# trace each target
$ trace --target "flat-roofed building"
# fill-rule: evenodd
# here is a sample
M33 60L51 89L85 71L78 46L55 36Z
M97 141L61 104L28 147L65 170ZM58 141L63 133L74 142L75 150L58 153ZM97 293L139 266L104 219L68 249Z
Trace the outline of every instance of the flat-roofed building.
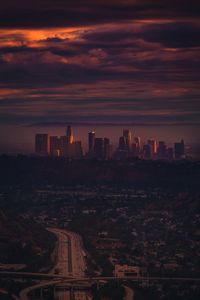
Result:
M117 265L119 264L115 265L114 276L117 277L130 277L128 276L133 277L139 277L140 275L140 268L137 266L131 266L124 264L126 265Z

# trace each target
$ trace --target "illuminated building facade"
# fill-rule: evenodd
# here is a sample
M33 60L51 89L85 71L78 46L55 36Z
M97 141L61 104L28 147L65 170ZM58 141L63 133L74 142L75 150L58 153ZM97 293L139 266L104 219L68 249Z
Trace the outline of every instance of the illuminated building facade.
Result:
M95 138L95 133L96 132L92 131L88 133L88 152L91 156L94 152Z

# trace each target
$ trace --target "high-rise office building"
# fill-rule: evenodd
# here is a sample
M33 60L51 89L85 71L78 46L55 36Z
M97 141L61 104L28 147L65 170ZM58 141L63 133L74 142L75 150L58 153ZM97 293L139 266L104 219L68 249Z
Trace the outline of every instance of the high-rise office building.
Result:
M174 158L174 149L170 147L171 148L167 148L167 159L169 160L173 160Z
M68 140L67 136L61 136L60 139L60 156L63 157L67 157L68 155Z
M118 149L121 151L126 151L127 150L127 146L126 139L124 136L121 136L119 139L119 144Z
M141 138L139 136L134 138L134 142L137 146L139 149L140 151L141 145Z
M159 141L157 150L158 158L163 159L167 157L167 149L166 145L164 141Z
M103 158L104 154L104 142L103 138L95 138L94 151L96 159L97 158Z
M174 147L175 159L180 159L184 157L185 153L185 149L184 140L181 140L181 142L177 143L174 144Z
M110 157L110 140L108 138L104 138L104 159L109 159Z
M50 136L50 140L49 138L50 144L50 155L52 156L56 156L56 157L60 156L60 141L59 137L55 136Z
M88 133L88 152L91 156L94 152L95 138L95 133L96 132L92 131Z
M139 148L137 143L132 143L132 150L131 148L132 152L131 150L133 157L138 157L139 155Z
M132 153L134 157L138 157L140 155L141 149L141 141L140 137L135 137L134 139L134 143L132 145Z
M49 138L48 134L36 134L35 137L35 151L37 155L43 156L47 156L49 153Z
M154 158L157 152L157 144L156 140L150 139L149 141L148 139L148 144L150 148L150 154L151 158Z
M149 144L145 144L143 147L143 157L146 159L150 159L151 157L151 146Z
M69 157L71 157L75 159L81 159L83 157L83 153L81 141L75 141L74 143L70 145L70 149L71 148L69 153Z
M70 144L72 144L74 139L73 136L72 130L71 126L67 126L66 135L67 139L67 143Z
M128 150L132 149L131 148L131 131L128 129L124 129L123 131L123 135L125 138L127 151Z

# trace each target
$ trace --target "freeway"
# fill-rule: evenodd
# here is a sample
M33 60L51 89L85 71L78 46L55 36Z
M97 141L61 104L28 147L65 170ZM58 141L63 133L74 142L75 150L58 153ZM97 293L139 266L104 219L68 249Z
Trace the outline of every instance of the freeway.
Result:
M68 276L66 277L72 276L72 270L71 251L71 240L68 235L64 232L60 230L55 228L51 229L49 228L48 230L56 235L57 239L56 264L52 270L51 273L58 274L56 275Z
M82 244L82 240L80 236L75 233L69 232L68 230L68 233L67 233L71 240L71 250L72 272L72 276L75 277L79 277L84 278L85 274L86 266L85 258L84 255L85 255ZM74 291L74 299L77 300L89 300L90 298L86 292L84 291Z
M72 232L61 229L55 228L48 228L48 230L55 234L57 238L56 257L56 263L50 274L30 273L21 272L21 275L25 276L26 275L32 277L37 278L44 279L48 279L48 281L29 287L23 290L20 294L20 300L28 300L28 294L36 289L42 288L50 286L55 286L63 282L63 279L71 279L77 277L83 279L85 275L86 264L85 262L84 251L82 245L82 241L80 236ZM64 289L57 292L56 295L59 300L71 300L71 295L70 291ZM89 298L85 291L74 291L73 296L73 300L88 300ZM5 272L3 273L9 275L9 273L13 275L14 272ZM18 277L20 272L15 272L15 275Z
M85 274L86 264L84 256L84 252L83 250L81 237L77 234L70 231L59 229L55 228L57 229L50 229L48 230L52 232L57 235L58 243L58 262L54 269L58 269L59 273L65 276L78 277L84 277Z
M161 281L159 282L166 281L180 282L195 283L200 283L200 278L196 277L154 277L150 276L146 277L139 276L139 277L134 276L116 277L82 277L64 276L61 274L52 274L38 273L20 272L4 271L0 271L0 276L6 277L25 278L46 279L58 279L60 283L61 282L78 282L99 281L103 280L108 281L113 281L111 280L120 281L130 281L139 282L146 281L148 280L149 282L156 281Z
M25 290L24 289L20 295L20 300L27 300L29 299L27 295L30 292L35 289L44 287L62 284L64 288L65 282L67 286L70 282L73 286L73 284L83 282L89 282L88 286L90 286L92 281L96 282L99 281L99 282L104 281L111 281L116 280L124 282L128 281L137 282L142 282L146 280L148 279L146 277L123 277L119 278L113 277L94 277L92 278L88 277L72 278L68 278L64 277L62 280L52 281L45 282L36 286L30 287ZM200 283L200 278L186 278L164 277L148 277L149 281L162 282L166 281L179 282L196 283ZM83 291L75 291L74 294L74 299L77 300L86 300L90 299L88 295ZM130 289L128 292L126 289L127 295L126 299L131 299L132 295ZM70 299L70 297L68 293L69 298L63 298L66 300ZM61 299L60 296L59 299Z
M71 239L67 233L60 230L56 228L48 228L49 231L56 235L57 239L56 264L53 269L52 273L60 274L64 276L72 276L72 259L71 261L72 254L71 243ZM57 293L57 298L60 300L70 299L70 291L66 290L62 290Z
M200 278L170 277L145 277L139 276L129 277L86 277L85 274L86 265L85 260L85 254L82 243L81 237L75 233L61 229L55 228L49 228L49 230L57 236L56 259L56 264L50 273L32 273L16 271L0 271L0 276L22 278L32 278L41 280L45 280L39 284L24 289L20 294L20 300L29 300L28 294L35 289L51 286L62 285L63 287L71 285L72 286L78 286L83 283L89 287L92 282L112 281L114 280L121 281L124 285L126 281L141 282L145 281L154 282L177 282L200 283ZM58 289L56 296L60 300L71 300L71 293L63 288L63 290ZM85 291L80 291L74 290L72 298L76 300L88 300L90 298ZM131 299L133 295L130 289L126 289L127 294L126 299Z
M26 278L39 279L43 280L52 279L65 279L72 278L72 276L66 276L68 277L61 275L63 274L57 274L41 273L29 272L25 272L7 271L0 271L0 277L5 277L22 278Z
M68 231L60 229L55 228L47 229L57 236L58 243L57 252L57 263L54 268L54 272L61 274L63 276L70 277L68 276L75 277L84 278L85 274L86 264L84 256L84 252L83 250L81 237L75 233ZM75 291L74 296L75 300L87 300L88 296L84 291ZM70 292L65 290L59 291L57 293L59 300L70 299Z
M200 278L195 277L191 278L183 277L153 277L147 276L149 277L135 276L126 276L122 277L94 277L74 278L68 278L64 281L68 283L71 282L71 283L76 282L90 282L95 281L93 282L102 281L118 281L125 282L123 281L142 282L147 282L145 281L154 282L175 282L179 283L177 282L197 283L195 284L200 283Z
M33 291L37 289L40 289L51 286L55 286L61 282L57 280L58 281L53 280L51 281L45 282L32 286L28 287L20 292L19 299L22 300L30 300L29 296L28 295Z

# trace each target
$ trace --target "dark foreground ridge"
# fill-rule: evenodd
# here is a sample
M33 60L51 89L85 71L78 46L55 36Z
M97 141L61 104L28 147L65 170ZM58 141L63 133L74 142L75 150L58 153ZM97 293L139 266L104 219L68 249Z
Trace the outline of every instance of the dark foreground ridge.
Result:
M0 185L14 185L16 184L34 186L40 186L48 184L54 185L83 184L110 184L120 186L128 185L141 186L169 186L172 188L182 187L187 188L193 188L198 187L198 180L200 177L200 162L194 162L185 160L169 162L165 161L151 161L135 159L123 160L125 161L109 160L105 161L101 160L69 160L62 158L43 158L23 156L6 156L4 155L0 157Z

